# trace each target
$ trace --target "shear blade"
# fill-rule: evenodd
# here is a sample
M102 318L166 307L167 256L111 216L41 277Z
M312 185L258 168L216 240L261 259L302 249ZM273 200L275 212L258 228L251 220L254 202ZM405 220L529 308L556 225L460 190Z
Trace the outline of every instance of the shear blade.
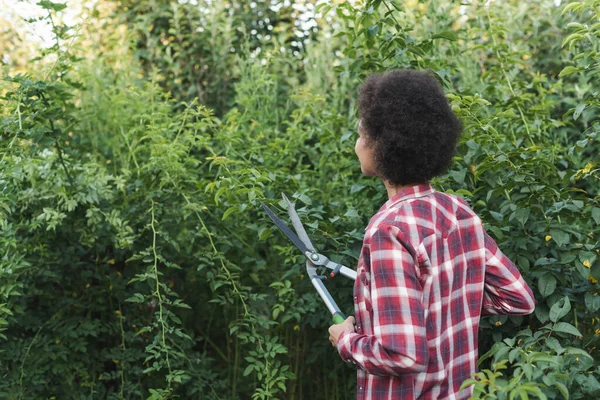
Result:
M296 211L294 206L284 193L281 194L283 198L287 204L287 210L291 220L293 226L298 236L307 247L310 251L315 252L315 249L306 232L302 223L301 222L299 217Z
M267 214L272 220L276 225L301 252L306 256L306 252L311 252L303 241L299 238L297 234L292 231L285 223L278 218L270 208L263 203L261 204Z

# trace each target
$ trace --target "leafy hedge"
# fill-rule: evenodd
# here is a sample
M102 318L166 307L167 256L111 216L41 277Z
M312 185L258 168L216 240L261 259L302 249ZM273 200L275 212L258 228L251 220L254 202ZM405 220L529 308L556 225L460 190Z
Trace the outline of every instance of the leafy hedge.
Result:
M368 73L398 67L426 68L438 75L465 129L452 171L434 183L437 188L466 197L503 250L515 261L534 290L537 302L535 315L524 317L495 316L481 321L481 372L472 380L477 398L589 398L599 394L600 224L598 118L598 0L578 2L558 7L547 1L458 5L444 0L403 4L377 0L361 5L318 5L319 28L307 42L304 35L265 38L266 21L276 3L258 2L266 14L255 17L208 2L200 9L189 3L172 6L167 2L139 2L112 17L99 7L77 36L55 18L65 6L47 1L40 2L55 29L56 45L42 52L38 68L19 75L6 66L2 85L0 180L0 396L12 399L62 398L284 398L349 399L354 397L354 370L341 362L326 340L329 316L303 273L301 257L272 226L258 206L260 200L279 207L281 191L293 197L316 245L337 261L353 266L358 256L365 224L386 198L380 183L361 176L353 150L356 120L353 100L358 82ZM236 36L215 38L197 29L199 9L218 27L236 28ZM342 279L327 283L345 311L352 310L351 283ZM271 30L281 32L293 30L299 15L283 7ZM209 81L190 88L196 66L196 61ZM218 115L196 99L207 92ZM116 22L125 17L129 30ZM253 25L265 30L251 35Z

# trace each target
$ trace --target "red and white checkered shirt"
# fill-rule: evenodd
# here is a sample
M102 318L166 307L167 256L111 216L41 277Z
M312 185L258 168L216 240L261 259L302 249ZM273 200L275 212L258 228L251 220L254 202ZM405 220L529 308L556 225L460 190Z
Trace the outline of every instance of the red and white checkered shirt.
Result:
M499 250L495 242L485 232L480 219L461 198L435 191L428 183L403 189L385 204L371 220L367 228L358 265L354 293L356 332L342 332L337 348L342 359L358 366L357 381L357 396L358 400L449 399L466 399L472 394L470 389L459 390L461 383L475 372L478 353L478 327L482 313L524 315L534 311L534 298L532 292L513 263Z

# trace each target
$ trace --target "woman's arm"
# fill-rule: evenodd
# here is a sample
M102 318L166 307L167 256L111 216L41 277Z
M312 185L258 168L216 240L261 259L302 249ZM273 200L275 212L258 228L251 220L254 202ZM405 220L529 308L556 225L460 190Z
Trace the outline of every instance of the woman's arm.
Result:
M396 226L380 226L372 237L370 243L370 257L372 312L373 336L352 332L341 333L337 347L342 359L355 364L370 374L381 375L396 375L426 371L428 363L428 349L423 305L421 301L420 285L415 274L415 266L413 258L398 239L402 234Z
M484 314L501 314L524 315L532 313L535 308L535 301L532 291L523 279L520 273L512 261L502 253L493 239L486 233L484 233L485 238L486 258L486 264L483 303L483 310Z

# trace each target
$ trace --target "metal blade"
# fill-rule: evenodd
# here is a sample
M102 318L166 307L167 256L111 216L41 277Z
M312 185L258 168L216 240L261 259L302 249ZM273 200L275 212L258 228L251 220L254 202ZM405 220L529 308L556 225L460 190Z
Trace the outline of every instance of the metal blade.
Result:
M336 303L323 283L319 278L315 276L316 277L311 277L311 282L315 288L317 292L325 304L331 314L340 313L341 311L339 307Z
M261 204L267 214L273 221L277 226L300 251L306 256L306 252L311 252L303 241L282 221L263 203Z
M287 209L289 215L293 226L298 236L304 243L310 251L315 252L315 249L306 232L294 207L294 206L284 193L282 193L282 197L286 202L288 206Z

